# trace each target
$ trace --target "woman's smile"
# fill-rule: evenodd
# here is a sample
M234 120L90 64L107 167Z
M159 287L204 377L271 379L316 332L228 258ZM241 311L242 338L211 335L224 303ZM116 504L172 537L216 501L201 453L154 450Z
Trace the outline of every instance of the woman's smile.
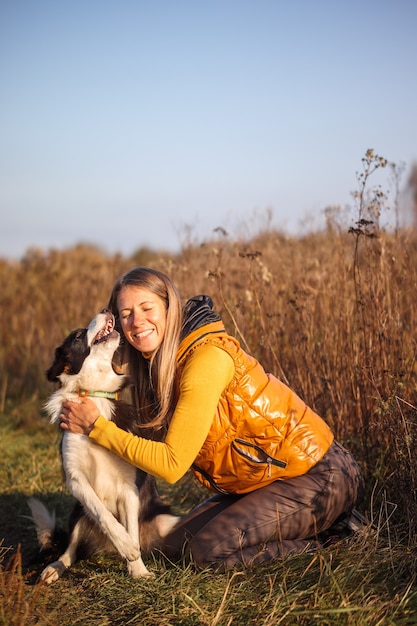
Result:
M137 339L138 338L142 338L149 335L149 334L153 332L153 329L149 329L136 334Z

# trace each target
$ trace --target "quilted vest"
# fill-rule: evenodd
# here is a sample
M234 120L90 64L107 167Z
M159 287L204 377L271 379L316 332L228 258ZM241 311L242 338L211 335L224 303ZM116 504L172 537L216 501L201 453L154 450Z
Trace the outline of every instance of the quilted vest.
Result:
M207 488L221 493L238 494L250 492L275 481L303 475L325 455L333 440L333 435L328 425L289 388L274 376L265 372L257 360L243 351L237 340L227 334L221 322L213 322L199 328L183 339L178 350L177 360L180 368L189 356L198 346L209 343L224 350L232 357L235 367L234 377L222 394L208 435L192 467L195 476Z

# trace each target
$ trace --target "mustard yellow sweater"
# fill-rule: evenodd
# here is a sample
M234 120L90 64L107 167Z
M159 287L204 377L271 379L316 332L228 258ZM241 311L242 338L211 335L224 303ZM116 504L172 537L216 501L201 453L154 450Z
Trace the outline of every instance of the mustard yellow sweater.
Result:
M179 399L164 442L155 442L126 432L101 416L96 421L89 437L97 443L117 454L135 466L170 483L174 483L180 479L191 466L207 438L221 394L231 381L234 374L234 363L232 357L223 350L213 345L203 345L196 348L186 361L180 380Z

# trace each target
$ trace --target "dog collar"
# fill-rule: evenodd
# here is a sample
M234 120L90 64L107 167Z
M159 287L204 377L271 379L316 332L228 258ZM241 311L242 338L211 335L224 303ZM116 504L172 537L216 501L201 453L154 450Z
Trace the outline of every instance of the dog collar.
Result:
M116 400L120 399L119 398L119 393L118 391L114 392L98 391L93 391L82 389L78 389L78 396L81 397L98 397Z

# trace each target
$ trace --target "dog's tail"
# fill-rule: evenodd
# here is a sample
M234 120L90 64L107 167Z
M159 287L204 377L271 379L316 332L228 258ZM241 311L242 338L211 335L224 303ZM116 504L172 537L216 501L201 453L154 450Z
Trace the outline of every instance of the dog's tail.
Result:
M38 541L39 548L42 553L49 553L54 554L60 551L65 543L67 536L65 532L56 527L55 513L49 512L42 502L34 497L28 498L28 504L32 514L32 518L34 523Z

